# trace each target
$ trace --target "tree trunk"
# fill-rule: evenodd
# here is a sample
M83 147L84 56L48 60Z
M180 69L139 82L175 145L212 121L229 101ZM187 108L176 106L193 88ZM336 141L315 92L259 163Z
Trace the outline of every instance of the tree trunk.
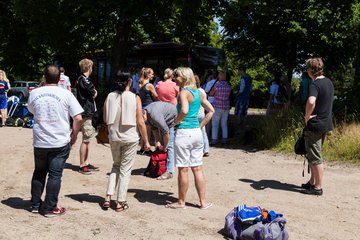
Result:
M110 86L112 86L112 84L116 77L118 70L123 69L126 65L126 59L129 49L129 44L128 46L130 32L131 30L131 25L130 21L126 20L122 20L124 21L119 21L116 27L117 32L115 37L113 46L111 52L110 62L111 66L110 79Z

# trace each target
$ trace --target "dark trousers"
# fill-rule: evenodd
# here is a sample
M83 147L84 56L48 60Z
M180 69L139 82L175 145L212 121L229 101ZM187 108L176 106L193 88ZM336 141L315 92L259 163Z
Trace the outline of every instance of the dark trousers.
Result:
M31 185L31 201L34 206L39 206L42 202L41 197L45 187L46 177L48 174L48 178L46 186L46 192L45 199L43 203L43 211L48 212L52 211L57 205L61 184L61 179L66 160L68 159L70 151L70 144L68 144L63 147L57 148L38 148L34 147L35 171L34 169Z

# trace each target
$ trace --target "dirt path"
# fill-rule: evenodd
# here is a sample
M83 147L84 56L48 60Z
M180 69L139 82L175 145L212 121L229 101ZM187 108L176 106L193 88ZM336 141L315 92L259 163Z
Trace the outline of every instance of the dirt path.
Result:
M256 205L283 213L288 222L287 227L291 239L360 239L360 212L356 209L360 202L360 174L359 167L334 166L326 165L324 193L323 197L300 195L298 186L308 179L301 176L302 168L302 159L261 151L248 152L240 149L211 148L209 158L205 158L204 166L207 182L207 199L214 203L213 207L205 211L197 209L198 200L192 176L190 178L190 186L188 194L188 207L184 210L173 210L164 208L164 204L177 198L177 178L162 181L146 178L141 175L148 162L148 157L137 156L129 189L128 200L130 208L125 212L117 213L113 210L103 211L98 204L102 202L112 161L109 148L92 143L91 155L93 162L101 168L100 172L87 176L77 173L79 143L71 154L64 172L62 187L59 198L59 205L66 207L69 211L62 217L50 219L26 211L30 204L30 184L33 168L32 133L30 129L14 128L7 127L0 130L3 149L0 154L0 239L37 239L194 239L224 239L220 232L224 225L224 217L234 206L244 203L248 205Z

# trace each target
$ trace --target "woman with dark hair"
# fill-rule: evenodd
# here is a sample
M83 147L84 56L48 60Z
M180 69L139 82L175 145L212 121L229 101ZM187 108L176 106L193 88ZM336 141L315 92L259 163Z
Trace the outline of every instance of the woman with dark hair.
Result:
M145 143L144 148L149 151L150 147L146 131L146 127L142 115L142 107L140 98L130 91L132 80L129 73L119 72L115 81L114 87L114 91L108 94L104 104L104 113L103 111L104 122L108 125L110 145L113 158L113 164L108 183L105 200L102 206L105 209L109 209L111 197L113 195L117 187L117 200L116 211L119 212L123 211L129 208L126 199L127 192L131 174L132 166L135 158L139 137L138 131L139 131Z

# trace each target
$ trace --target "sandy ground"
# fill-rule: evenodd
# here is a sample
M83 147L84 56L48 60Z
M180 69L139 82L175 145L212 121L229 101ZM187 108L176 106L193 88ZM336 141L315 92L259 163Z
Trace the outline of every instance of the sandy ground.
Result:
M360 202L360 174L359 167L330 164L326 165L324 184L324 195L319 197L300 194L298 186L308 179L301 176L303 164L302 159L266 151L248 151L241 149L230 149L231 145L220 148L211 148L209 157L204 159L204 166L207 183L207 199L214 203L213 207L204 211L197 208L198 200L191 174L187 201L188 205L185 210L175 210L164 208L165 203L177 200L177 178L161 181L144 177L142 173L148 162L148 157L138 155L134 167L128 194L129 209L121 213L117 213L112 209L105 211L99 206L102 203L112 162L109 148L92 142L90 154L94 164L98 165L101 170L93 175L83 175L78 173L78 153L79 141L71 154L64 171L62 186L59 198L59 205L67 208L68 212L64 216L48 219L40 215L27 212L30 205L30 184L33 168L32 129L6 127L0 129L0 133L3 149L0 154L0 239L158 239L225 239L221 232L224 225L224 217L235 206L240 204L257 205L284 214L291 239L360 239L360 212L357 208Z

